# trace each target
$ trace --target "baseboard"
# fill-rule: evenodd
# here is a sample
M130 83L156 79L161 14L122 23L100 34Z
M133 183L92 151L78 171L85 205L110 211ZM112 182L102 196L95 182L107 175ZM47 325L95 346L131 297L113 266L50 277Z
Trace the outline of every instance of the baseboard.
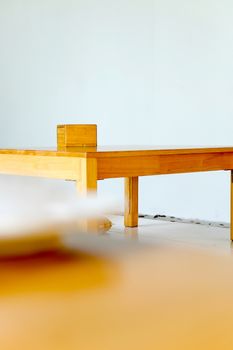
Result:
M208 226L215 227L226 228L230 228L230 224L229 223L221 222L208 221L204 220L194 219L188 219L180 218L172 216L163 215L157 214L155 215L139 214L139 218L162 221L174 222L188 224L192 224Z

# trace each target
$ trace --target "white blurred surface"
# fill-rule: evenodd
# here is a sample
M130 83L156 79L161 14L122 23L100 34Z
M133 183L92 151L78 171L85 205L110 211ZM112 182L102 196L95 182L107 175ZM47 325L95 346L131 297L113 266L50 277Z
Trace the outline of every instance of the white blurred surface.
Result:
M101 198L90 194L88 198L78 196L75 186L59 180L49 180L27 177L4 176L0 175L0 236L30 233L50 226L68 223L80 219L90 217L98 217L110 211L114 212L117 207L117 203L110 197Z

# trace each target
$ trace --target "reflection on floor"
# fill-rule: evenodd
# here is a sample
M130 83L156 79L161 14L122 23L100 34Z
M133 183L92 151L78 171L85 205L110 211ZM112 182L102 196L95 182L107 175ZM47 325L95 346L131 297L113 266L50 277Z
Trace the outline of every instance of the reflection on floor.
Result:
M125 237L139 240L142 242L147 242L153 244L169 244L177 246L183 246L206 249L212 252L223 254L233 254L233 250L230 239L230 232L229 228L211 227L202 225L192 224L175 223L139 218L139 228L124 228L123 221L124 221L123 217L117 216L112 216L111 219L113 223L113 226L109 234L114 237L120 239Z

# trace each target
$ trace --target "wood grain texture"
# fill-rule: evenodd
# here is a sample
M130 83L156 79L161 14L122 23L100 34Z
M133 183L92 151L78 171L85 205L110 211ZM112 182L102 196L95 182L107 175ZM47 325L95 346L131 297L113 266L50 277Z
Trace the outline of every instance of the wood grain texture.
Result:
M96 193L97 189L97 163L96 159L87 159L83 158L82 160L81 158L81 165L80 169L79 178L77 182L77 187L78 191L80 194L85 196L91 193L91 194Z
M58 125L57 128L57 143L58 149L65 147L84 146L97 146L97 125L93 124L76 124L72 125Z
M173 155L181 155L186 154L190 155L195 154L212 154L233 153L233 147L183 147L176 146L172 147L146 146L99 146L95 147L89 146L71 146L69 147L64 147L60 149L47 147L48 148L28 149L0 149L0 154L13 154L28 155L55 156L78 157L101 158L116 158L123 157L146 156Z
M124 221L125 227L137 227L138 225L138 177L132 177L128 178L125 178L125 210Z
M87 151L87 157L106 158L125 157L144 156L175 155L173 156L188 154L186 155L199 154L210 154L229 153L233 153L233 147L184 147L176 146L172 147L146 146L97 146L94 152Z
M72 157L66 158L68 157L45 156L47 157L34 155L33 156L27 155L4 154L0 154L0 174L8 174L29 176L33 176L51 178L60 179L75 180L79 179L81 172L81 162L82 158Z
M114 178L121 177L129 177L153 175L183 173L207 171L229 170L233 169L233 153L218 153L213 153L187 154L171 155L149 156L120 157L110 158L98 158L98 179Z
M81 166L79 179L76 183L78 194L84 197L93 196L97 195L97 163L96 159L88 159L82 158L81 161ZM84 217L81 224L83 233L84 232L88 232L97 233L99 232L99 220L96 218L86 218ZM110 226L112 225L110 221L106 220L105 220L107 225L109 221L110 222Z

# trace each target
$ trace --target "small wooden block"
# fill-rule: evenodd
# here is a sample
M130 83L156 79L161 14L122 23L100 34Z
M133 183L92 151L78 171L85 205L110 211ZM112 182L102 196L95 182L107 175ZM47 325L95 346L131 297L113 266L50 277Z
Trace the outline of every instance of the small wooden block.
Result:
M97 125L93 124L76 124L70 125L72 124L68 125L58 125L57 128L57 143L58 149L64 148L67 147L96 147L97 145Z

